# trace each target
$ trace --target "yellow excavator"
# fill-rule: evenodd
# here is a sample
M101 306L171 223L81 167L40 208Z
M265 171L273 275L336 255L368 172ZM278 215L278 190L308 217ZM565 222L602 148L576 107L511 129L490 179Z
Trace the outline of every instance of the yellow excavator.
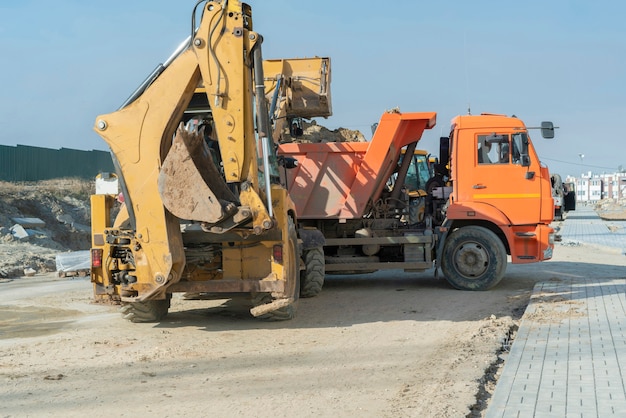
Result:
M322 245L319 230L296 230L297 218L294 205L281 181L280 159L276 154L277 130L300 117L330 116L330 68L328 58L263 61L260 34L252 30L252 7L236 0L198 1L192 13L192 34L165 63L158 66L117 111L97 117L94 128L110 147L121 191L120 195L92 195L92 220L91 279L97 301L120 303L123 316L132 322L151 322L163 319L168 311L172 294L179 292L191 297L224 299L240 295L249 296L252 316L278 320L294 317L301 290L300 275L307 268L301 254L308 248ZM265 77L264 66L273 72Z

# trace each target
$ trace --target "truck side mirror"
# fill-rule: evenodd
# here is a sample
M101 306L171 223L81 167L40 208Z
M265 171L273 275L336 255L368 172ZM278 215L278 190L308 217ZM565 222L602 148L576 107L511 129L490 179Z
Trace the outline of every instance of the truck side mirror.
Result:
M547 121L541 123L541 133L543 138L550 139L554 138L554 127L552 122L547 122Z
M522 154L520 157L521 166L525 167L529 167L531 165L530 158L528 154Z
M445 167L448 163L449 162L450 142L450 138L448 137L440 137L439 148L439 163Z

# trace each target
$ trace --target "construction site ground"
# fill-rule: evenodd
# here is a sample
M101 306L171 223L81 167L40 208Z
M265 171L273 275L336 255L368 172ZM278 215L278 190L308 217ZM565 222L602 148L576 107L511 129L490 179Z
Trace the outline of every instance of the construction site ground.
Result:
M545 293L588 281L624 283L626 259L621 248L592 241L604 233L609 244L619 242L616 234L624 234L621 222L591 219L590 223L600 222L603 228L576 227L574 214L555 224L562 232L562 241L557 243L553 259L544 263L508 266L506 278L495 288L486 292L465 292L452 289L443 278L435 279L433 272L409 273L395 270L355 276L329 276L319 297L300 300L297 319L286 322L264 322L250 317L247 300L187 301L175 294L168 318L157 324L133 324L122 319L116 306L93 304L89 277L60 277L40 266L33 278L7 275L0 282L0 417L84 417L136 416L349 417L468 417L499 416L498 398L514 399L499 393L510 378L506 367L517 354L513 351L529 338L524 326L531 314L550 323L561 322L563 312L549 308L564 301ZM3 243L13 256L36 245L4 239ZM525 309L537 288L545 295ZM35 216L22 210L21 216ZM4 272L16 271L4 265ZM538 301L546 308L538 311Z

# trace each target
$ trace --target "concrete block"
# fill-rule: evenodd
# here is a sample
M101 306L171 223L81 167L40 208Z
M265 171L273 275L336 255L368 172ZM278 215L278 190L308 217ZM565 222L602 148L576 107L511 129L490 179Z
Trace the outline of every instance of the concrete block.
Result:
M45 226L45 222L42 220L38 218L21 217L17 217L15 218L11 218L15 223L20 225L25 228L40 228Z

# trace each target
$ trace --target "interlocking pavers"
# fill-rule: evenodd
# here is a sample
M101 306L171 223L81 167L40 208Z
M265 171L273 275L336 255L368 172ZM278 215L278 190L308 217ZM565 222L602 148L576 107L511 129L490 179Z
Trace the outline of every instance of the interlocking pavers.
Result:
M516 337L486 414L487 417L626 417L626 279L574 278L570 280L543 282L536 285L529 305L523 317ZM626 222L603 222L590 207L579 211L571 212L559 231L565 246L580 243L599 245L616 249L623 254L626 250Z
M603 221L590 206L582 206L572 212L568 212L566 220L559 224L560 228L558 232L562 239L563 244L571 244L582 243L599 245L613 248L626 254L626 221Z

